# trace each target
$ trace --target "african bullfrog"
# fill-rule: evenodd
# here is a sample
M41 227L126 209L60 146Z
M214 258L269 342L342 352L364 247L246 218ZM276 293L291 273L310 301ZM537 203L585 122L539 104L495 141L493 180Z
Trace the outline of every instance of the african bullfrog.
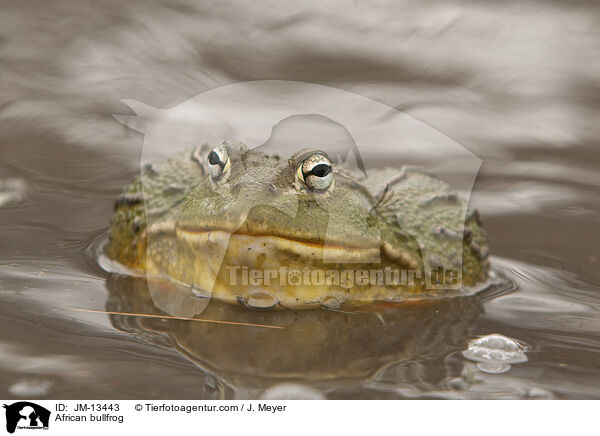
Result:
M487 283L489 276L487 238L476 211L468 209L464 201L445 183L418 167L406 166L399 169L372 170L367 173L347 168L319 149L300 150L288 158L249 148L240 143L225 142L215 146L204 144L143 167L139 177L117 197L106 251L108 257L151 278L167 279L187 287L194 295L211 297L226 302L241 302L255 308L328 306L336 309L345 302L397 301L445 295L452 290L472 289Z

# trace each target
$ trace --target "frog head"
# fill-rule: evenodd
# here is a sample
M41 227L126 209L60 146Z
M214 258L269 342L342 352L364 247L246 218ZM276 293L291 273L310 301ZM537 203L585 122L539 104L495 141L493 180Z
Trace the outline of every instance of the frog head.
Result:
M314 302L327 297L343 298L348 289L329 283L316 283L304 275L300 281L289 283L279 275L292 271L324 270L368 269L374 264L417 268L419 261L419 245L399 229L398 222L379 212L377 200L360 181L337 165L324 151L315 148L302 150L286 159L238 144L225 142L215 147L201 145L190 153L191 165L197 165L197 182L169 212L149 225L148 270L154 269L204 290L219 294L220 299L230 300L260 295L274 303Z

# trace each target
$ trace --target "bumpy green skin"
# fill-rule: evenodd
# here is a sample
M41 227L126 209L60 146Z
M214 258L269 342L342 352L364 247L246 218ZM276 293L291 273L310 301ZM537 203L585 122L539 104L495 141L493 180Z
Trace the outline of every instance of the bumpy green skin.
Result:
M489 266L486 234L480 226L478 213L467 210L465 203L444 183L418 168L404 167L399 170L370 171L366 177L334 166L334 186L326 193L313 193L297 180L296 169L304 154L299 153L288 160L247 148L242 145L230 145L231 170L226 179L214 182L208 174L205 160L211 147L205 146L179 153L161 162L144 167L140 176L117 198L107 251L109 257L129 267L144 271L146 248L149 234L157 240L165 235L174 240L177 229L193 230L198 232L216 230L263 236L270 235L314 244L354 248L382 247L382 264L421 269L440 267L462 271L462 284L468 288L487 281ZM169 244L164 244L163 258L169 260Z

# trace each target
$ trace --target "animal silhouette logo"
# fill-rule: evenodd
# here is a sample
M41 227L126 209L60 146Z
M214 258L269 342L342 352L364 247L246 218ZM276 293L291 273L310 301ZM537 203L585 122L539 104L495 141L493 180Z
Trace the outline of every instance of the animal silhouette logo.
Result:
M48 429L51 412L45 408L32 402L21 401L8 405L2 405L6 410L6 428L9 433L14 433L17 428L22 429Z

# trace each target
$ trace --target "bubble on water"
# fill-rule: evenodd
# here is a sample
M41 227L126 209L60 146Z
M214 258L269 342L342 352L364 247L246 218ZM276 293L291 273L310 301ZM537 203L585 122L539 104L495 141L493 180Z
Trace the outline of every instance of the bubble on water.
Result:
M333 296L328 296L330 297L326 297L321 301L321 305L326 308L331 309L338 309L341 307L341 303L339 299L338 298Z
M325 395L317 389L304 385L293 383L282 383L270 387L264 391L260 398L264 400L321 400L326 399Z
M510 369L512 364L522 363L528 360L525 354L527 347L516 340L499 334L493 334L474 339L469 342L468 349L462 352L463 356L468 359L473 361L478 362L477 367L482 371L488 373L502 373L506 372Z
M504 373L511 369L511 365L509 364L497 362L482 362L477 364L477 367L482 371L487 373L496 374Z
M266 292L262 291L255 291L246 297L242 299L243 304L247 307L251 309L255 309L264 310L270 309L276 306L277 300L270 294Z

